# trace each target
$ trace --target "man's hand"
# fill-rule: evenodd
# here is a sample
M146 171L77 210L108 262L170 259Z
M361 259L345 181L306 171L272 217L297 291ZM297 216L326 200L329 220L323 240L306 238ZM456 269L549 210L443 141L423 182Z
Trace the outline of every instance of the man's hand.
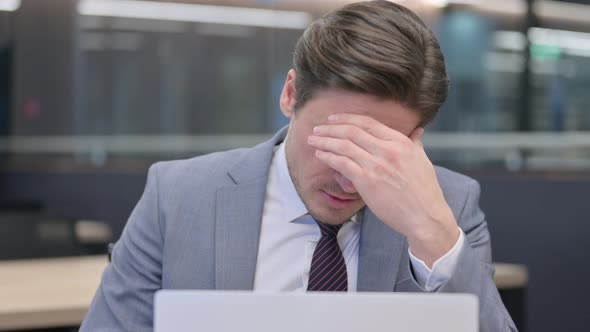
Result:
M412 253L423 261L431 268L434 263L452 248L458 239L460 232L451 210L445 200L433 167L425 152L421 140L425 129L417 127L409 137L369 117L349 113L332 115L328 120L328 124L314 128L314 135L309 137L309 144L316 148L316 157L350 180L371 211L391 228L407 237Z

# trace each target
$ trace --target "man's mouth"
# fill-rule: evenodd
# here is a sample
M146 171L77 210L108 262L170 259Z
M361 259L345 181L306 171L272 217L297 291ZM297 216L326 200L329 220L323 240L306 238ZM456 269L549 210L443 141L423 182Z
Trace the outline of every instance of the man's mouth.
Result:
M360 199L359 197L355 196L348 196L337 194L328 193L324 191L322 191L322 193L326 199L328 205L334 208L345 208L349 206Z
M347 196L339 194L335 194L326 192L328 195L336 199L344 201L352 201L357 200L360 198L357 196Z

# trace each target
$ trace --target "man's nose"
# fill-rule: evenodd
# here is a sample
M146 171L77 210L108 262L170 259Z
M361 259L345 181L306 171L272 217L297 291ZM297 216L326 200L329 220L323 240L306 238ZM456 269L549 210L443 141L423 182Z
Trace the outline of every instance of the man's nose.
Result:
M338 173L335 177L336 180L342 189L347 193L351 194L355 194L358 192L357 191L352 182L348 179L342 175Z

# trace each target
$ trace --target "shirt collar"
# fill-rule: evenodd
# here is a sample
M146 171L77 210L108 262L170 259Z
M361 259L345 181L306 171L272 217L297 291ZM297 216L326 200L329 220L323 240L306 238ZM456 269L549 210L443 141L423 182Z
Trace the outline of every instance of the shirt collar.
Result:
M298 194L288 170L285 147L285 140L279 146L276 152L276 163L278 174L278 184L281 189L282 195L282 200L284 215L284 221L291 222L308 213L308 210Z

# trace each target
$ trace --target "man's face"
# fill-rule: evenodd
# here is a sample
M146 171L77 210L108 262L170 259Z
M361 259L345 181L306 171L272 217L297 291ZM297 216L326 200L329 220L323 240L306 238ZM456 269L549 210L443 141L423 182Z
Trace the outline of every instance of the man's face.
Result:
M340 113L350 113L366 115L407 136L419 125L420 119L418 115L399 103L391 100L384 100L368 95L343 90L333 89L320 91L303 106L295 112L293 108L295 101L295 93L294 86L295 72L291 70L287 78L281 97L281 111L291 119L286 144L286 154L288 167L291 178L300 197L310 213L316 220L329 224L340 224L346 221L366 205L350 181L315 157L315 149L307 143L308 138L312 133L315 126L327 124L327 120L330 115Z

